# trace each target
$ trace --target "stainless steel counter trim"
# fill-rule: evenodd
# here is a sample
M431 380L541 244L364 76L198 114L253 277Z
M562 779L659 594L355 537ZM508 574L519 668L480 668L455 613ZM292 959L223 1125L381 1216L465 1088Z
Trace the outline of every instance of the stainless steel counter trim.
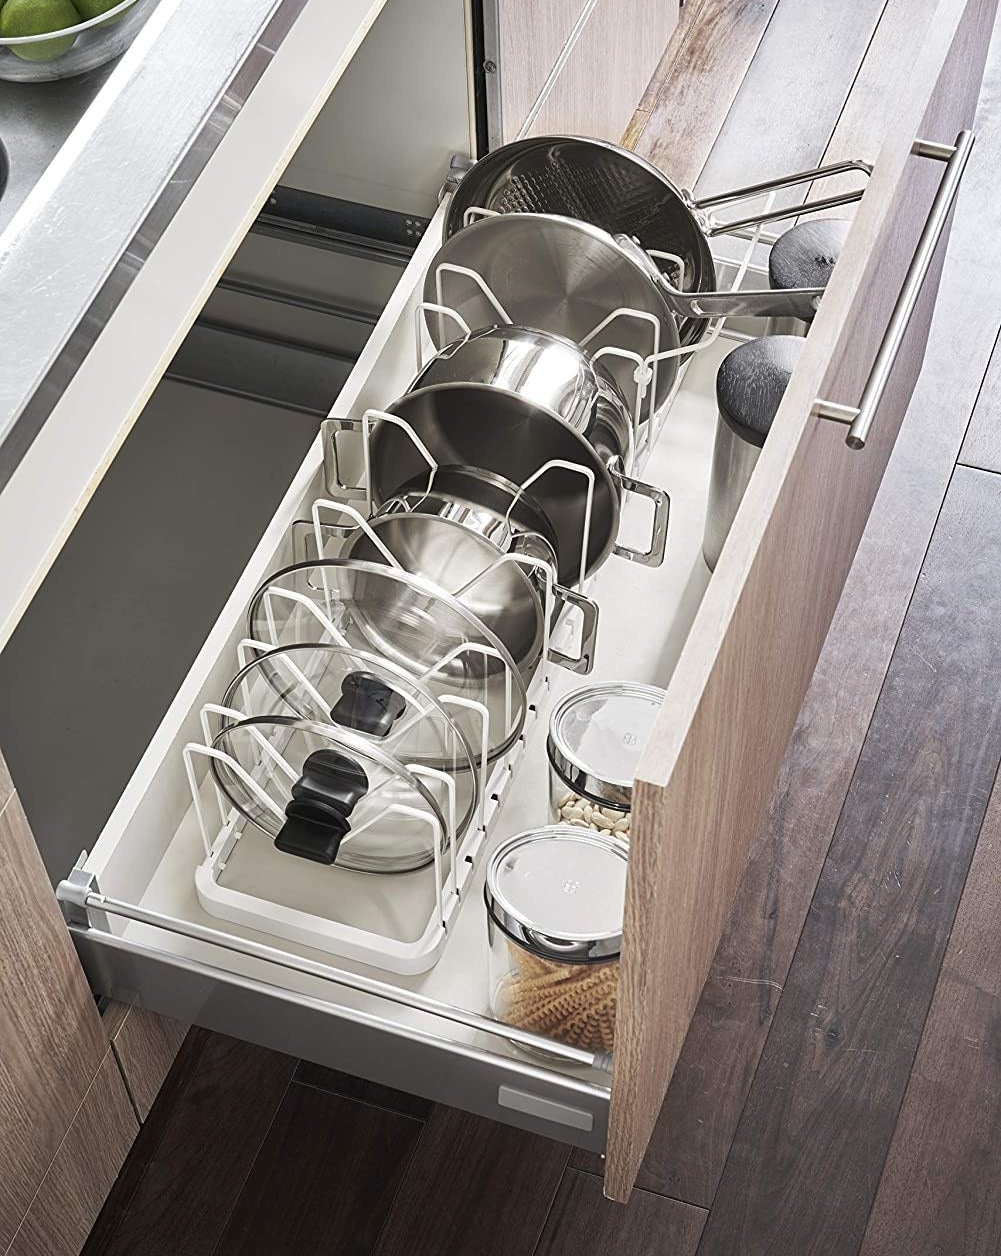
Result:
M108 321L309 0L217 0L209 7L201 0L163 0L51 166L0 237L0 341L4 346L4 368L0 375L0 491L5 486ZM121 152L135 150L136 127L143 118L157 120L157 145L138 147L146 162L127 168L128 196L123 195ZM80 223L91 226L86 248L80 248Z

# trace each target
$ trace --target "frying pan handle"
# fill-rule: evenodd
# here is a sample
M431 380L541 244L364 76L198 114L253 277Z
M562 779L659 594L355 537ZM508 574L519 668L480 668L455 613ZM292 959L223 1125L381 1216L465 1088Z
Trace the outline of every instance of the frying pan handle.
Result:
M832 196L772 210L719 224L710 211L720 207L732 205L758 197L769 192L801 185L819 179L855 172L863 172L867 181L872 172L872 164L859 160L845 160L750 185L711 197L689 201L690 207L708 215L706 234L711 237L718 234L833 208L861 200L865 187Z
M610 465L608 470L621 493L631 493L649 499L654 505L650 544L646 550L641 550L617 543L612 551L615 555L644 566L654 567L662 565L665 556L670 507L670 499L667 492L645 482L637 480L623 472L618 466Z
M728 317L792 317L807 321L812 320L824 288L747 290L740 287L732 290L687 292L675 287L660 270L651 254L634 238L620 233L613 238L624 252L646 271L665 299L669 309L676 317L714 319Z
M599 613L598 605L590 598L577 591L554 583L553 592L557 607L557 619L567 607L573 607L580 610L583 617L580 636L580 647L576 656L565 653L551 646L548 655L549 661L574 673L584 675L590 674L594 666L595 646Z

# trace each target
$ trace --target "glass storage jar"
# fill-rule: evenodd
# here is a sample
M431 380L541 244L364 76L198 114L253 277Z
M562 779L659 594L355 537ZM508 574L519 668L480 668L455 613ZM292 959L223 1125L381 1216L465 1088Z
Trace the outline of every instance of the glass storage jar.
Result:
M612 1052L626 880L627 844L620 838L559 824L524 832L500 844L487 863L484 892L488 918L490 1011L500 1021L585 1050Z
M633 784L636 768L665 696L663 689L638 683L620 682L583 687L569 694L553 709L546 749L550 765L550 808L553 821L629 839Z

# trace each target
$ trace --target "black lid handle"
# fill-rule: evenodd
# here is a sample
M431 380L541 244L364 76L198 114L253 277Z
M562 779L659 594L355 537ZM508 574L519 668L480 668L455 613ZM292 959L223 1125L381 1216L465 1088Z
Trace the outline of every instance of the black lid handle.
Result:
M359 671L348 674L343 680L341 696L330 712L330 716L337 724L382 738L388 735L393 725L407 707L403 696L374 674Z
M366 773L356 761L338 751L322 749L312 753L305 761L300 779L291 787L291 799L285 807L286 822L274 840L276 848L284 853L330 865L335 862L341 842L350 829L349 818L356 804L368 791L369 783Z

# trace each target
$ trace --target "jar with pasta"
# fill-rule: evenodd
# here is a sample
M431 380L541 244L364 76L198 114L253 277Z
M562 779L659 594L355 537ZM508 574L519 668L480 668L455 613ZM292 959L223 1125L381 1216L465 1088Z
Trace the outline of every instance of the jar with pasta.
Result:
M553 821L629 839L633 785L639 760L664 699L663 689L636 683L621 682L589 686L574 691L558 702L551 717L547 748L550 767L550 802Z
M628 845L620 838L562 824L524 832L503 842L492 855L486 869L485 892L489 941L490 1006L493 1016L508 1024L590 1052L611 1052L613 1047Z

